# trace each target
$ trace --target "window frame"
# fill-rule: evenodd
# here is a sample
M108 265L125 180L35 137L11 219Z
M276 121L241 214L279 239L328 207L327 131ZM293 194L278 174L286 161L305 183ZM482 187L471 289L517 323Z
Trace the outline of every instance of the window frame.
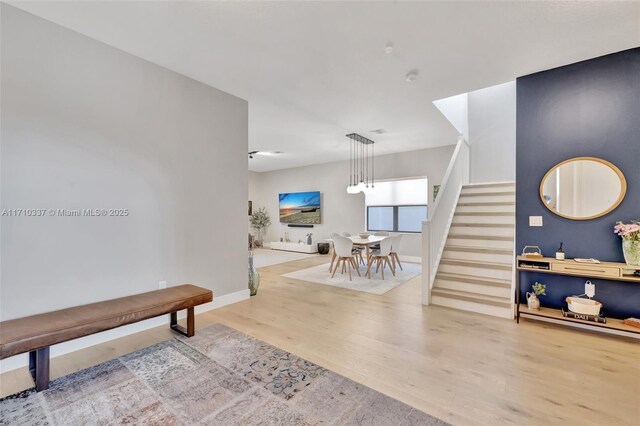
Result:
M428 204L404 204L400 205L366 205L366 227L368 232L391 232L396 233L419 234L423 231L402 231L398 230L398 209L401 207L425 207L427 211L427 218L428 216ZM393 208L393 230L379 229L371 229L369 223L369 209L373 207L374 208L380 208L389 207Z

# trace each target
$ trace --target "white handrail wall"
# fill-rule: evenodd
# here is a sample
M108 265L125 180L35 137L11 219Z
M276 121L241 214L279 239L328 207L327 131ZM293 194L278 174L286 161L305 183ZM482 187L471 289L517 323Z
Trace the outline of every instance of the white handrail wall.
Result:
M442 255L462 186L469 183L469 147L466 140L460 136L444 177L439 191L433 206L429 208L428 219L422 223L422 304L429 304L431 291L435 277Z

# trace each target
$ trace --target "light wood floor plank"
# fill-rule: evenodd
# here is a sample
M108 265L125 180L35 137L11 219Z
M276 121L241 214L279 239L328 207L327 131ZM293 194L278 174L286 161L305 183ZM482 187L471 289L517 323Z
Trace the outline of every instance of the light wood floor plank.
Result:
M327 257L319 256L260 269L262 283L258 295L248 300L197 316L197 328L220 322L300 356L454 424L475 425L500 424L535 425L545 424L590 425L640 425L640 346L638 341L576 330L550 324L523 320L519 325L513 321L434 306L425 307L420 304L420 276L381 296L310 283L283 277L286 273L328 262ZM166 339L173 335L167 328L160 327L52 359L52 377L59 377ZM25 368L0 375L0 392L3 396L33 386Z

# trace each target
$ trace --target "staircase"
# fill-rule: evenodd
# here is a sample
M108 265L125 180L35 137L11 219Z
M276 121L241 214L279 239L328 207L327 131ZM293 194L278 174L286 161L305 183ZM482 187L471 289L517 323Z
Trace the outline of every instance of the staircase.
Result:
M438 305L507 318L513 318L513 303L512 294L515 224L515 182L487 184L463 184L431 291L431 303Z

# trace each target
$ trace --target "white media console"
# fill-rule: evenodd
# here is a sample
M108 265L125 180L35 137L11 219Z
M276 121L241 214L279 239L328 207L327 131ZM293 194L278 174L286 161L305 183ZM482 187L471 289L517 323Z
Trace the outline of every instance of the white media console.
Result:
M308 253L310 254L318 252L317 244L307 245L307 244L292 242L270 242L270 248L274 250L278 250L295 252Z

